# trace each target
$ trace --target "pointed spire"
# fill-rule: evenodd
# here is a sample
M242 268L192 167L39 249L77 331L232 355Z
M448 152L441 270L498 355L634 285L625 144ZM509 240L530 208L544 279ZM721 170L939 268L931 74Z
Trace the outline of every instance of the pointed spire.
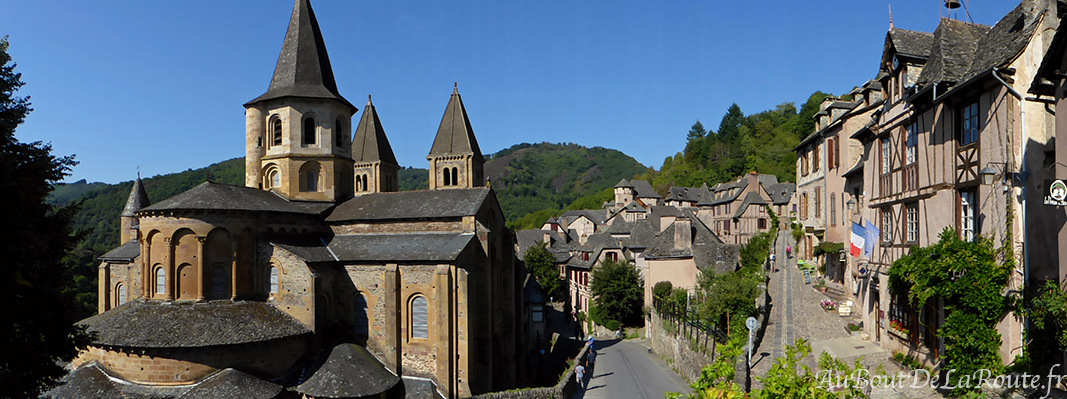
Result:
M368 101L353 140L353 157L356 163L380 161L385 164L398 165L396 158L382 126L375 108L371 101L372 96L368 95Z
M309 0L296 0L283 45L269 89L266 93L251 101L247 105L269 100L286 97L296 97L334 99L355 109L338 91L326 47L314 13Z
M130 193L125 207L121 215L124 217L131 216L129 217L135 216L135 212L140 210L150 205L151 204L138 171L138 176L134 183Z
M439 128L429 155L437 155L467 153L473 153L476 160L484 162L484 158L481 153L458 90L458 83L454 83L454 89Z

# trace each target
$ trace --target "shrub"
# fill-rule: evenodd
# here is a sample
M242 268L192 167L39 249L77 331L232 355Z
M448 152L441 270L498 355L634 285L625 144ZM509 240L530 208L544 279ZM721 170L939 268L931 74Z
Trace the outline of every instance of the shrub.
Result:
M653 289L653 293L655 297L662 300L667 299L670 295L673 289L673 284L669 281L660 281L655 284Z
M615 331L619 330L620 324L620 322L616 320L609 320L604 325L608 330Z

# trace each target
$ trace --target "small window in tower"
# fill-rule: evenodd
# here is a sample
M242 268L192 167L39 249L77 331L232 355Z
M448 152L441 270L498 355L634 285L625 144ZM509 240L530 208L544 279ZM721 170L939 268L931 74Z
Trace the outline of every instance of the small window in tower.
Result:
M315 120L309 117L303 120L302 143L305 145L312 145L316 144L316 137Z
M458 168L454 167L451 169L452 185L459 185L458 180Z
M318 174L315 170L310 170L305 173L305 191L312 192L318 191Z
M428 338L428 306L426 298L420 295L412 299L411 308L411 316L412 320L411 329L413 338Z
M165 295L166 291L166 272L162 267L158 267L155 272L155 295Z
M448 168L445 168L443 172L444 186L450 186L451 184L451 175Z
M275 117L271 123L271 135L272 145L282 145L282 123L279 118Z
M269 271L269 293L274 294L279 293L279 275L277 267L271 267Z
M276 170L271 170L269 173L271 187L274 188L278 188L281 186L280 173Z
M126 303L127 299L127 293L126 286L120 282L117 287L117 304L120 306Z
M345 148L345 137L344 124L342 120L338 118L335 123L335 131L336 129L335 138L335 143L334 143L337 148Z

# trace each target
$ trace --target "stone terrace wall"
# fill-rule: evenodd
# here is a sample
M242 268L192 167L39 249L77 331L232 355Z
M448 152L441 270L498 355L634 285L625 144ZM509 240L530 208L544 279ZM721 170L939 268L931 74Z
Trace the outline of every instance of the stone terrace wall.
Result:
M555 386L510 391L486 393L480 395L472 396L471 399L561 399L568 398L576 391L576 382L574 374L574 367L570 367L563 375L559 381ZM586 344L579 353L575 365L585 361L589 346Z

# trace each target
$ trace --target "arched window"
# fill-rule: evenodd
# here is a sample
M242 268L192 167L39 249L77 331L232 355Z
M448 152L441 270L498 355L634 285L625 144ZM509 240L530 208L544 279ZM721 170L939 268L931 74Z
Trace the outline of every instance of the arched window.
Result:
M411 329L413 338L428 338L428 306L427 301L424 296L419 295L414 298L411 303Z
M269 184L271 188L279 188L281 185L280 172L276 169L270 169L268 172L268 178Z
M155 295L165 295L166 291L166 273L164 268L160 267L155 270Z
M307 191L318 191L318 172L313 170L309 170L305 175L306 179L306 187Z
M211 294L212 298L219 299L223 299L229 296L230 281L226 266L220 265L215 265L211 271L211 283L212 281L211 290L212 288Z
M443 172L444 186L450 186L451 184L451 175L449 169L450 168L445 168Z
M126 303L127 299L127 290L125 284L119 283L116 288L117 296L117 305L120 306Z
M335 141L334 145L338 148L345 148L345 136L344 123L340 117L335 122Z
M304 119L303 123L302 138L302 143L305 145L312 145L316 144L316 135L315 122L314 118L309 117L309 118Z
M458 168L454 167L453 167L451 171L451 175L452 185L459 185L458 178Z
M271 139L272 145L282 145L282 123L279 117L274 117L271 121Z
M277 268L272 266L269 270L269 294L275 294L279 292L279 273Z

